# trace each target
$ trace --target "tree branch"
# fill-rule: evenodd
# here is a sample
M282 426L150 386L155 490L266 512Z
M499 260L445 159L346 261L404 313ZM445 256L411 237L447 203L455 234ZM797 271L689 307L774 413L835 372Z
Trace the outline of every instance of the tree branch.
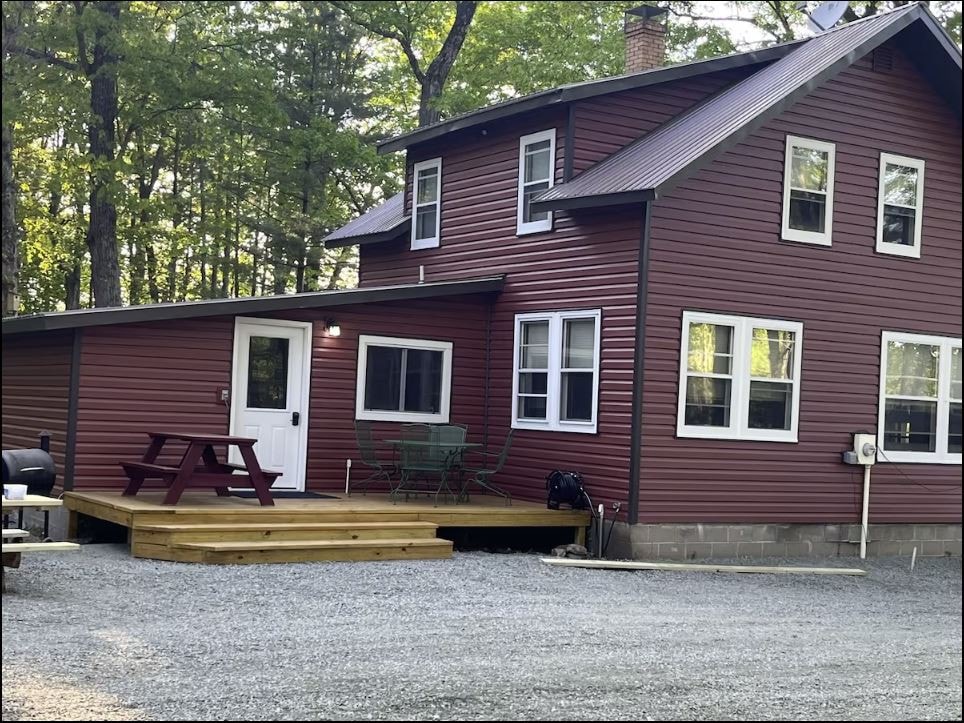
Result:
M365 17L356 12L351 3L332 0L331 4L340 10L354 23L374 34L399 43L407 59L413 73L420 84L424 82L425 72L421 69L420 62L414 50L410 36L402 33L397 28L388 28L377 24L369 17Z
M16 48L16 51L25 56L46 61L48 64L66 69L72 71L80 70L79 65L58 56L49 50L40 51L30 48Z

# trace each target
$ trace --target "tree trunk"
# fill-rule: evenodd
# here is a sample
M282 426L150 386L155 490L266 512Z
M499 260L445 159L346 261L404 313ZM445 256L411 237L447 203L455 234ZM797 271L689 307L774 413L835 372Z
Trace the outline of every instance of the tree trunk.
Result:
M448 77L461 49L479 2L468 0L458 0L454 22L438 54L428 67L420 81L421 86L418 121L420 127L430 125L440 120L440 113L435 104L436 99L441 95Z
M115 129L118 113L117 80L117 54L116 47L120 9L119 2L107 0L85 6L104 15L96 30L92 61L86 67L91 86L90 97L91 117L88 127L89 147L93 162L89 200L90 216L87 234L87 243L91 257L91 274L94 305L98 307L120 306L122 303L116 229L118 216L111 195L114 178ZM81 61L86 64L86 49L79 46Z
M2 315L6 316L17 312L16 296L18 291L19 257L19 229L16 222L16 188L13 172L12 154L13 150L13 126L5 123L2 128L2 160L2 233Z
M82 278L80 261L78 260L64 270L64 274L65 306L68 310L81 308L81 286Z

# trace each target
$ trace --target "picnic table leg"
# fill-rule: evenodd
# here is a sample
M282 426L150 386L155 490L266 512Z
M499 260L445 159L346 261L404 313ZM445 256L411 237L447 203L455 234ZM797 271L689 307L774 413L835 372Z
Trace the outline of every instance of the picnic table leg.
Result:
M176 505L188 483L196 465L203 453L203 445L195 442L190 442L182 460L177 474L163 501L164 505Z
M141 461L149 464L154 463L163 447L166 440L164 437L152 437L152 440Z
M144 482L145 476L142 474L131 472L129 475L129 481L122 494L122 496L135 496Z
M253 449L253 445L238 445L240 453L244 462L253 487L262 506L273 506L274 502L269 490L269 487Z

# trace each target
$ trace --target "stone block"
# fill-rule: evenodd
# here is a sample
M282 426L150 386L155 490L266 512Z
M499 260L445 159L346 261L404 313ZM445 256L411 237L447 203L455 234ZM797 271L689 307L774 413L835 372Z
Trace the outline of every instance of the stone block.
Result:
M867 554L871 557L892 557L901 555L901 541L885 540L883 541L877 541L869 543L867 547Z
M786 542L787 556L792 557L809 557L813 555L813 542L809 540L802 540L800 541L794 541Z
M737 555L740 557L762 557L764 545L762 542L739 542L737 545Z
M654 543L637 543L632 545L631 558L635 560L650 560L655 559L658 555L658 545Z
M659 543L658 546L657 557L661 559L665 559L680 560L684 559L684 545L677 543Z
M937 531L934 525L916 525L914 528L914 539L922 541L935 540Z
M687 542L684 547L684 557L688 560L696 560L710 558L712 551L712 544L710 543L701 542L691 543Z
M658 543L681 543L678 526L672 525L652 525L649 534L649 542Z
M711 551L710 556L717 559L724 558L734 558L738 556L738 543L732 542L715 542L711 544Z
M923 547L918 552L919 555L928 556L941 556L945 555L948 541L938 540L933 541L924 541L919 544Z
M735 525L728 527L727 542L749 542L753 541L754 530L752 525Z

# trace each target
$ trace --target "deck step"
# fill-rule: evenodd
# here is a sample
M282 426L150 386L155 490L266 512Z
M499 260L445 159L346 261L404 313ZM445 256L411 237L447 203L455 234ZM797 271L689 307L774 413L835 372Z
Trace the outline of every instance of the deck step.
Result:
M409 521L361 522L316 522L274 523L267 520L257 523L221 524L193 524L187 523L134 525L133 542L138 543L175 544L193 542L246 542L322 540L405 539L435 538L437 527L434 523Z
M387 560L414 559L445 559L451 557L452 543L446 540L432 538L426 539L316 540L208 542L184 543L171 545L135 544L131 548L135 556L156 559L216 564L284 563L289 562Z

